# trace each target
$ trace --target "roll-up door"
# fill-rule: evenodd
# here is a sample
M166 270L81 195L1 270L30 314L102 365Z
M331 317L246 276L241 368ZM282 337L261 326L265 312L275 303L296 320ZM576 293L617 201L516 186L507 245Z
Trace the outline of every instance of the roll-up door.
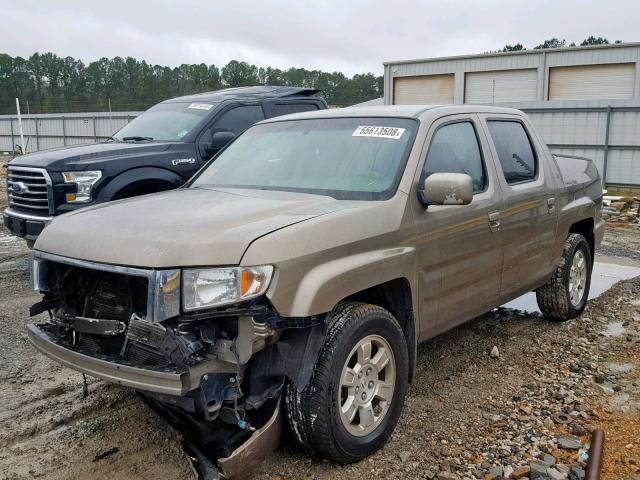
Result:
M537 69L517 69L515 70L489 71L487 72L470 72L465 74L465 94L464 99L465 103L479 103L481 104L503 102L530 101L536 100L537 94Z
M394 79L394 104L449 104L453 103L454 95L454 74L445 74L443 75L434 75L403 77L398 77Z
M616 64L586 65L563 67L551 67L549 75L549 100L579 100L602 99L633 99L633 94L635 74L635 66L632 62L627 64Z

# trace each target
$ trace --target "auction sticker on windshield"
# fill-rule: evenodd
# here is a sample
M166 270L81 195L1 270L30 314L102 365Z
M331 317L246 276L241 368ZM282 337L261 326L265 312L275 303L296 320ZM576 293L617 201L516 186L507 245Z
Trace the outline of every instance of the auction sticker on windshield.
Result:
M188 108L193 109L210 110L213 106L212 104L200 103L191 103L188 107Z
M390 127L374 126L358 126L352 135L356 137L371 137L393 139L400 139L404 132L405 132L405 128Z

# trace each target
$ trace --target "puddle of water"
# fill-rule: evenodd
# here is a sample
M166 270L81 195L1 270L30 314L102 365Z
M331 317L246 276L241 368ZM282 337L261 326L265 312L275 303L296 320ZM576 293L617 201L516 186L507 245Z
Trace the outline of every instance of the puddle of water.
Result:
M590 299L594 298L608 290L611 286L619 281L629 279L640 275L640 267L600 262L596 261L594 265L589 295ZM530 292L504 305L504 307L518 309L530 312L539 312L534 291Z
M622 335L626 332L622 322L612 322L608 324L606 329L602 332L605 336L610 337L617 337Z

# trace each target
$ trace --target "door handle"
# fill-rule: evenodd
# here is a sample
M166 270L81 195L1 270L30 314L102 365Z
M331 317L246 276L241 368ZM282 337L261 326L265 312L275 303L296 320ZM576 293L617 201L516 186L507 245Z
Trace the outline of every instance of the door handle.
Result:
M490 212L488 215L489 226L492 232L493 231L498 231L500 227L500 213L498 212Z
M549 213L553 213L553 212L555 208L555 197L551 197L547 198L547 206Z

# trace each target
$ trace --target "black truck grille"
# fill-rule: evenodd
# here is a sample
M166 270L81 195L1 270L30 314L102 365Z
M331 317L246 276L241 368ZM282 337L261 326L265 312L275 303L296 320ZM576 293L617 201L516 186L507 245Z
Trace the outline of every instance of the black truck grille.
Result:
M8 165L7 181L8 201L9 206L22 210L28 210L36 214L47 215L50 213L51 185L50 179L45 169L26 167L14 166Z

